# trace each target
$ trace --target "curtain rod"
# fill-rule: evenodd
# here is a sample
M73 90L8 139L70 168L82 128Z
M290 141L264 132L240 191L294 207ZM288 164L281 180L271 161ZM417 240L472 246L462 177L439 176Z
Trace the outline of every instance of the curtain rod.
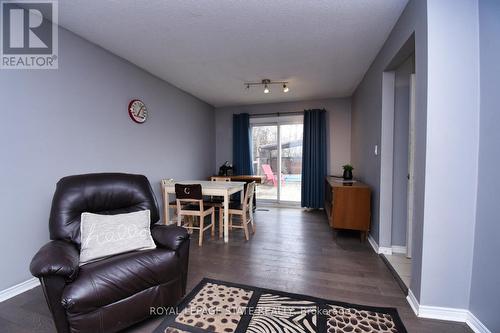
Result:
M286 112L268 113L263 113L249 114L250 119L251 118L260 117L270 117L275 116L280 117L280 116L299 115L303 115L304 113L304 111L294 111L290 112Z

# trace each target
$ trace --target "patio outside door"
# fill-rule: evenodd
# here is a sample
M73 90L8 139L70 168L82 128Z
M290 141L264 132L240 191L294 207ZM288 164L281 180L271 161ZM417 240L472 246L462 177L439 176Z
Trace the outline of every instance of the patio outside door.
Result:
M253 171L255 175L261 175L265 177L265 182L256 188L256 192L257 200L270 202L299 204L301 199L302 148L303 132L303 116L289 116L291 117L261 118L252 118L251 122Z

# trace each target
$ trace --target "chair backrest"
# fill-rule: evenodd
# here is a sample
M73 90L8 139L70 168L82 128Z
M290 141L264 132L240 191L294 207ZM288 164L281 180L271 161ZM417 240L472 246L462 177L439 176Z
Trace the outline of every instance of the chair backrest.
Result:
M172 185L170 184L175 183L175 180L172 178L168 179L162 179L160 182L161 186L163 187L168 185Z
M203 199L202 192L202 188L200 184L175 184L175 189L176 197L177 199L190 200L201 200Z
M212 176L211 179L211 181L217 181L226 182L230 182L232 178L228 177Z
M268 180L272 180L274 177L274 175L271 166L268 164L262 164L261 166Z
M182 204L188 204L190 203L198 205L199 211L203 212L204 208L203 203L202 188L200 184L175 184L176 201L177 209L177 214L181 215L183 211Z
M50 240L66 240L80 245L80 231L81 213L86 212L107 215L113 215L150 209L151 225L159 221L159 214L157 202L148 179L142 175L115 173L96 173L70 176L60 179L56 186L56 190L53 197L49 222Z
M253 208L253 199L255 192L255 187L256 185L255 180L254 182L248 183L246 186L246 190L244 200L243 202L246 207L250 207L248 208L251 209Z

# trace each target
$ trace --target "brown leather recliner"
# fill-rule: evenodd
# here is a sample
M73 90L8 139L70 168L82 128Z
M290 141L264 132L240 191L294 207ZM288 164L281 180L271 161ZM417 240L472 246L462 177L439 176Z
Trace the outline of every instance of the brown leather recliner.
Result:
M72 176L63 178L58 182L52 203L49 225L51 241L41 248L32 261L30 267L31 273L40 279L44 293L58 332L115 332L148 318L150 314L150 307L160 307L175 306L186 291L189 249L189 236L185 229L176 226L154 225L159 219L158 205L146 176L114 173L103 173ZM151 231L157 249L131 252L114 256L79 267L80 231L80 221L81 213L116 214L136 211L150 209L152 226Z

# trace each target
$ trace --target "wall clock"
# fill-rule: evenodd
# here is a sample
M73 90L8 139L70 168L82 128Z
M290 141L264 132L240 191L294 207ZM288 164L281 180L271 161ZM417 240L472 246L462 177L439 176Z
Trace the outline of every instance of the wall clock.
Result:
M145 105L141 100L137 99L134 99L130 101L128 108L128 112L130 117L134 122L139 123L144 123L146 120L148 115L147 110Z

